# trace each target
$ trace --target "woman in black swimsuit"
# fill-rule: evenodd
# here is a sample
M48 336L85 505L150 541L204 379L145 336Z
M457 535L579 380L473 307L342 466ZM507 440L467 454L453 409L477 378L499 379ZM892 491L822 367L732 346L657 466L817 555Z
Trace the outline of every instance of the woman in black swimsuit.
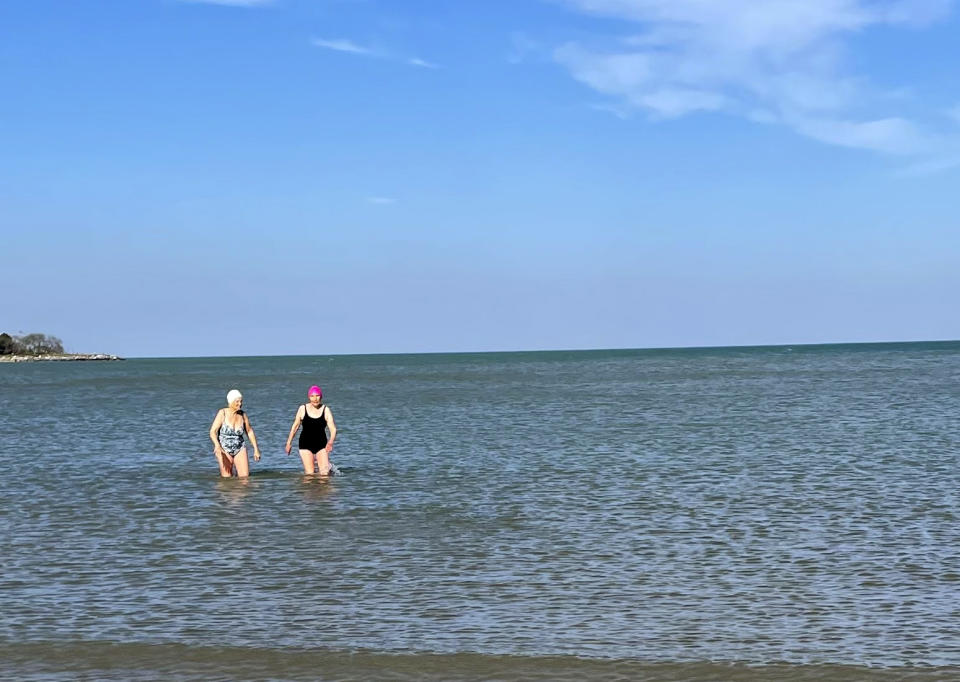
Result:
M285 452L290 455L293 436L302 424L298 447L305 473L310 474L315 472L314 462L316 459L316 471L323 476L329 475L331 467L328 454L332 451L337 430L330 408L322 404L322 390L317 386L312 386L308 393L309 403L299 406L285 446ZM329 428L329 440L326 434Z

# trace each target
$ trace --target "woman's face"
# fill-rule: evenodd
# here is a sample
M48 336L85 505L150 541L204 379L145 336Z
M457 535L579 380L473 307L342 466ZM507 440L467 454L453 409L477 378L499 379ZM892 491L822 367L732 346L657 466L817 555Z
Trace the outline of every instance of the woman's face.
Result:
M310 394L308 397L311 404L318 407L322 399L320 395L316 394Z
M242 406L243 401L242 396L229 403L230 408L234 410L240 410Z

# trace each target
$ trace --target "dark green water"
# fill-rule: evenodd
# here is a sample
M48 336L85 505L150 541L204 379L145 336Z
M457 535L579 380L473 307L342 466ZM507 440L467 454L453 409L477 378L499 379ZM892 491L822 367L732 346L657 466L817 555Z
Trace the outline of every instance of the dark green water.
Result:
M960 511L957 431L960 400L960 342L812 347L434 355L131 360L122 363L0 364L0 677L28 679L329 679L960 680ZM328 480L304 477L281 449L295 411L311 383L321 383L341 431L332 458L345 474ZM240 388L265 455L248 482L219 480L206 431L228 388Z

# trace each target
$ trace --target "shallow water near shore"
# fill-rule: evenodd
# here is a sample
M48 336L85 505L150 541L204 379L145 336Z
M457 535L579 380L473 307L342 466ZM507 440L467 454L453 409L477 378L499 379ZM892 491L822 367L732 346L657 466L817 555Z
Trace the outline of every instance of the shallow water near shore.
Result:
M0 496L0 676L21 678L376 679L948 680L960 678L960 483L956 438L960 392L960 342L802 347L427 355L128 360L122 363L11 364L0 367ZM341 431L332 458L344 475L308 478L282 447L295 411L312 382L321 384ZM229 387L241 389L264 455L247 481L218 479L206 432Z

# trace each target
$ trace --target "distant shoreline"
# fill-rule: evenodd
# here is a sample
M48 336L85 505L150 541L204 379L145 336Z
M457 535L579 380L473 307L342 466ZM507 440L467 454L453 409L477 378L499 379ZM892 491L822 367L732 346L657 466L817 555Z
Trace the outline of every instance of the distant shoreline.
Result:
M131 360L242 360L288 358L322 358L330 360L337 358L364 358L377 357L384 358L418 356L468 356L534 354L625 353L661 354L666 353L761 351L802 352L829 350L839 348L860 348L872 350L911 350L916 346L927 346L933 348L960 346L960 339L930 339L932 340L858 341L779 343L744 345L621 347L513 349L402 351L354 353L337 352L305 354L191 355L131 356Z
M0 363L5 362L11 363L26 362L65 361L117 361L125 359L118 356L107 354L81 354L65 353L63 354L29 355L0 355Z

